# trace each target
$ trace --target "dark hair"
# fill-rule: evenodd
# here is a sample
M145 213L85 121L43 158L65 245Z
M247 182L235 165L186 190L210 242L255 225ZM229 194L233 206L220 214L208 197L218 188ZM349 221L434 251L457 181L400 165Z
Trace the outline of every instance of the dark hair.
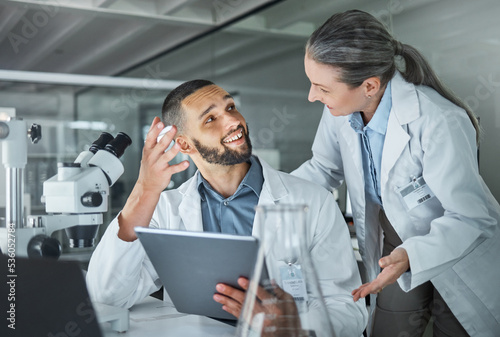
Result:
M165 99L162 108L162 120L165 125L176 125L179 133L182 133L184 129L184 120L185 122L184 114L182 110L182 101L187 97L205 86L214 85L214 83L210 81L201 79L195 79L181 84L170 92Z
M394 75L396 69L400 70L406 81L418 85L425 85L432 88L445 98L466 111L476 131L476 140L479 140L479 126L475 116L469 107L441 82L421 53L413 47L395 40L383 24L370 14L359 10L352 10L341 13L337 13L332 16L309 37L306 46L306 54L316 62L337 67L341 69L342 76L341 81L352 87L358 87L369 77L379 77L382 85L386 85ZM400 55L404 61L404 69L398 69L396 59Z

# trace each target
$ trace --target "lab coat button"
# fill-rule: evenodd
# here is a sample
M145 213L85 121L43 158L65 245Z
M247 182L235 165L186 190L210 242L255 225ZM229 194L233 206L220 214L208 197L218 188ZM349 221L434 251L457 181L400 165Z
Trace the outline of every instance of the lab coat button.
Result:
M227 206L229 202L228 201L224 201L224 205Z

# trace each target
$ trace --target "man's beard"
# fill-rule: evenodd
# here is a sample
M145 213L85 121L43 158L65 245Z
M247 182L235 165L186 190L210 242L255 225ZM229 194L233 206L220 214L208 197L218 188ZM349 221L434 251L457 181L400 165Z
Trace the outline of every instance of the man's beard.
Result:
M223 165L227 166L234 165L249 161L252 154L252 147L251 142L249 136L249 132L244 130L243 126L241 126L235 130L230 131L228 135L232 133L241 128L243 132L243 137L245 138L246 148L243 152L241 152L228 148L221 139L221 143L224 149L220 151L216 148L212 148L202 145L196 138L192 138L194 145L201 156L205 161L211 164ZM248 124L246 129L248 130Z

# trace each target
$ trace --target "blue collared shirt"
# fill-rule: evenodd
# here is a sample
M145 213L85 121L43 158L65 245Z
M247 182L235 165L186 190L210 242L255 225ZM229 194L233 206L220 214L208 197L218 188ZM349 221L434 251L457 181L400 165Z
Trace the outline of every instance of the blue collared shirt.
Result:
M261 165L256 157L252 156L250 159L250 166L249 170L233 195L227 198L225 198L215 191L199 172L197 177L198 189L201 199L202 219L204 231L213 232L220 232L230 234L246 235L250 236L252 232L255 211L254 207L257 205L263 185L264 179Z
M392 107L391 82L388 82L387 86L380 102L370 122L365 127L360 112L356 112L352 114L349 120L352 128L360 135L363 161L363 167L365 183L365 193L370 200L382 206L381 195L381 165L382 155L385 138L390 111Z

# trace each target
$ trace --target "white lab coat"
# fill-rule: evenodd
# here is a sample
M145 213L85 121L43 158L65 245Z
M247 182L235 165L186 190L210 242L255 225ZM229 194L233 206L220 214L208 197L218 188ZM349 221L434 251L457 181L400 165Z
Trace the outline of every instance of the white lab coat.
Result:
M307 214L308 246L315 265L335 332L337 336L360 336L367 324L368 315L363 301L354 304L350 292L361 284L360 278L346 224L331 194L319 186L282 172L274 170L261 160L264 181L258 205L268 204L289 203L308 204L310 208ZM87 284L91 298L95 301L123 307L130 307L160 287L158 276L139 241L125 242L117 238L118 222L116 217L109 226L92 256L87 273ZM203 231L202 216L196 177L193 177L177 189L163 192L151 220L150 227L194 231ZM272 261L267 260L270 277L278 271ZM253 236L259 237L256 231L254 226Z
M500 207L478 173L477 153L474 129L466 113L439 95L431 88L408 83L397 72L392 83L392 107L389 117L381 164L381 197L386 215L401 239L409 257L411 270L397 279L403 290L408 291L425 282L430 280L442 296L457 318L471 336L500 336L500 236L499 231ZM350 196L360 252L367 271L368 280L373 280L380 271L378 261L381 255L382 235L378 219L378 207L365 198L363 169L360 139L350 125L347 117L333 117L326 106L313 145L313 157L291 174L317 182L326 188L336 187L345 179ZM424 178L435 197L408 211L398 189L408 184L411 176Z

